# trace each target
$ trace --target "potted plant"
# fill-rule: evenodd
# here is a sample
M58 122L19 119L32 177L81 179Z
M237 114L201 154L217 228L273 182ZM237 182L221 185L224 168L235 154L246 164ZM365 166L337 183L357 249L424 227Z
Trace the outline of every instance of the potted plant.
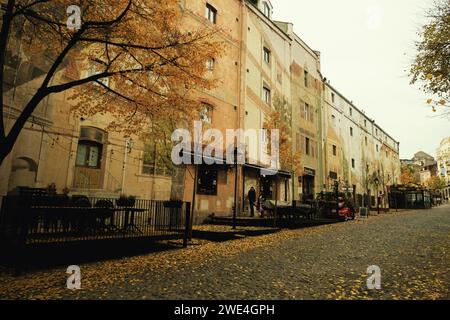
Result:
M120 207L134 207L136 201L136 197L134 196L127 196L123 194L121 195L120 195L119 199L116 200L116 205Z
M183 201L181 200L171 200L169 201L165 201L164 203L164 207L169 208L182 208L183 204Z

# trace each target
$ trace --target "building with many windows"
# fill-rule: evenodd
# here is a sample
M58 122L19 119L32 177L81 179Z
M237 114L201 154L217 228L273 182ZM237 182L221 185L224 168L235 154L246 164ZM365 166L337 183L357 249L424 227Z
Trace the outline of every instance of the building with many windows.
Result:
M437 151L437 157L438 175L446 181L447 187L443 191L443 195L444 199L449 200L450 198L450 137L449 137L442 140L439 147Z
M27 123L13 151L0 168L0 196L12 192L18 187L44 188L54 183L60 191L67 188L71 194L83 194L93 196L116 197L120 194L134 195L139 198L160 200L181 199L194 203L195 222L200 222L209 215L231 215L235 206L239 214L248 211L247 191L252 186L267 199L308 201L322 191L331 191L336 181L342 190L351 193L359 206L375 205L376 196L380 194L384 205L389 187L400 181L399 143L329 83L321 74L321 54L307 45L295 32L293 24L273 20L273 6L269 0L180 0L184 28L219 27L218 36L226 48L222 57L212 57L206 61L207 76L217 80L218 86L206 92L196 92L198 99L204 107L198 117L204 129L213 128L225 134L227 129L252 129L258 133L256 139L247 136L244 149L245 165L234 166L216 165L192 165L176 167L166 165L168 158L163 159L158 145L150 138L152 132L140 132L129 137L107 130L111 119L106 115L79 118L70 112L70 91L52 95L41 104ZM24 57L20 49L20 39L16 39L15 50L6 71L6 127L11 126L18 109L42 80L48 62L41 57ZM261 151L267 151L269 141L263 125L274 110L283 110L283 118L291 133L292 153L301 152L302 175L278 165L277 175L265 175L261 169L267 166ZM74 65L69 64L59 72L55 82L80 76L79 71ZM449 172L447 159L439 162L445 173Z

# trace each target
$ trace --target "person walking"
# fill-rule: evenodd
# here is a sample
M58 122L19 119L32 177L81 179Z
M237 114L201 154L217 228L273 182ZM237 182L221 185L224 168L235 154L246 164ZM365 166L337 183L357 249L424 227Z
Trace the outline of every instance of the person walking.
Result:
M263 204L264 206L265 199L262 194L261 194L258 199L257 207L260 214L260 217L263 218L264 216L264 209Z
M251 187L248 193L248 198L250 205L251 218L252 217L256 216L255 215L254 209L255 203L257 199L256 191L254 187Z

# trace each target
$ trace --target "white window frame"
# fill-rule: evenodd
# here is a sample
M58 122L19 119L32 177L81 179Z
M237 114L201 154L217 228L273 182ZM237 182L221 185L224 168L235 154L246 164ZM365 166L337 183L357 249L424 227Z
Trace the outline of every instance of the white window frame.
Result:
M263 60L268 64L272 63L271 62L271 50L269 48L265 47L263 49Z
M268 104L270 105L271 103L271 89L269 87L265 86L263 86L263 101Z
M212 23L215 24L217 23L217 14L218 12L216 8L210 4L208 3L206 3L205 12L205 18Z

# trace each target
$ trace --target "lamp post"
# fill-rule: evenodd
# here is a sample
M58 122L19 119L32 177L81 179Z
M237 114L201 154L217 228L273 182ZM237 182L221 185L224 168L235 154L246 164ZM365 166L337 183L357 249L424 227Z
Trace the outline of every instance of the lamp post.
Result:
M398 179L394 178L394 183L395 199L395 204L396 212L398 212L398 195L397 190L398 192L397 187L397 180Z
M239 156L242 155L239 148L235 148L234 152L235 170L235 177L234 196L234 201L233 220L233 230L235 230L237 226L237 220L238 200L238 168Z
M379 193L379 184L380 182L378 177L376 177L374 181L376 185L377 195L377 212L379 216L380 212L380 209L379 204L380 200Z

